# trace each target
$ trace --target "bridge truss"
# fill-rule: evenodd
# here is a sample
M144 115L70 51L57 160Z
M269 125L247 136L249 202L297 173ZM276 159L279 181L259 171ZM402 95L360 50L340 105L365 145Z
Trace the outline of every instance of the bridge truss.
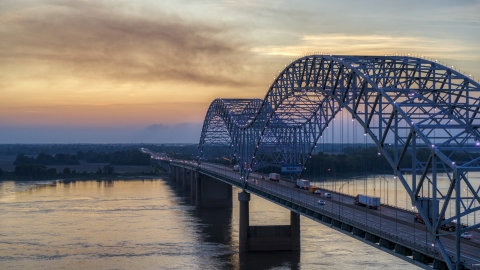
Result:
M217 99L212 102L206 114L199 145L199 162L207 160L212 152L221 151L228 152L228 156L237 160L246 184L249 172L266 166L299 165L303 167L323 134L341 112L348 112L351 116L376 145L379 152L390 164L394 175L400 180L423 219L430 233L450 269L456 261L460 261L460 233L477 228L480 224L471 224L463 228L460 220L480 210L479 177L468 177L480 171L480 118L480 85L469 77L436 62L408 56L354 56L310 55L298 59L287 66L272 83L264 99ZM447 233L439 231L441 225L456 221L456 231L451 233L456 237L456 258L449 258L439 237ZM449 184L447 191L438 187L439 177L448 178ZM454 215L446 215L448 206L455 209ZM412 164L404 165L406 157ZM467 190L470 196L465 196L462 190Z

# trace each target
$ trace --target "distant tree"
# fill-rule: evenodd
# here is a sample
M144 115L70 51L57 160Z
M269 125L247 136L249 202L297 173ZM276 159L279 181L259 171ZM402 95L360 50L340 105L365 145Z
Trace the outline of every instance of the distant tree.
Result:
M4 173L3 169L0 168L0 177L3 176Z
M72 174L71 173L71 171L69 167L65 167L63 170L63 174L68 175Z
M52 155L46 154L42 152L42 153L39 154L36 159L36 163L46 165L51 165L55 164L55 160Z
M151 157L150 154L144 153L136 149L128 151L119 151L115 152L110 155L110 161L112 165L149 165Z
M109 165L105 165L103 169L103 173L108 174L113 174L114 172L114 167Z
M34 164L35 163L35 159L31 157L25 156L24 154L20 154L18 155L17 156L15 162L14 160L14 165Z
M75 155L67 154L56 154L55 157L55 163L59 165L75 165L79 164L79 163Z
M21 165L17 165L15 168L15 175L22 177L38 178L45 177L47 174L47 170L46 166L39 164L23 164Z
M98 174L102 174L102 169L100 168L98 168L96 172Z
M48 176L53 176L57 174L57 169L55 168L48 168L46 173L47 173Z

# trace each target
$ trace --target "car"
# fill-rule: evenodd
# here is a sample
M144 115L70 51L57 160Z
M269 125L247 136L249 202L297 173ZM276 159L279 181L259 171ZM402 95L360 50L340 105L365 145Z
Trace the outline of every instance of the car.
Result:
M464 232L466 233L462 233L460 236L461 238L468 239L468 240L472 239L472 235L470 233Z
M321 191L317 189L317 190L314 191L314 195L315 194L321 195Z
M319 200L318 203L320 205L325 205L325 201L323 200Z
M325 193L325 197L328 198L332 198L332 194L330 193Z

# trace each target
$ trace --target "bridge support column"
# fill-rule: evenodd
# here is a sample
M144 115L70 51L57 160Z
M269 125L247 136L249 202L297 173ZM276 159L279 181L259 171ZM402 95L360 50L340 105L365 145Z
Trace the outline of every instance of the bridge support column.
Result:
M248 251L248 241L249 219L249 209L250 193L244 192L245 191L238 193L238 199L240 203L239 208L240 215L239 228L239 251L242 252Z
M448 267L446 263L442 261L438 260L434 260L433 264L433 268L436 269L444 270L448 270Z
M300 250L300 214L293 212L290 213L290 225L258 226L249 226L249 206L250 194L244 191L237 194L240 202L240 209L239 248L241 252L250 251L276 251L285 250L296 251Z
M196 202L196 195L197 189L196 191L197 178L199 174L197 171L192 171L190 181L190 197L192 201L192 202Z
M386 248L390 250L394 250L395 248L395 243L392 242L386 239L382 238L380 238L379 243L379 245Z
M375 243L379 243L380 239L378 236L368 233L365 234L365 239L368 241Z
M170 165L170 169L171 179L174 180L175 180L176 174L176 166L174 166Z
M217 208L232 207L232 186L215 179L209 177L205 175L200 175L196 180L196 196L195 200L197 209L206 208Z
M356 227L354 227L353 230L353 234L362 238L366 238L365 237L366 232Z
M402 254L400 255L407 256L412 256L412 250L399 244L396 244L395 247L395 253Z
M413 260L418 261L424 264L428 264L429 262L430 261L428 256L422 253L415 251L413 253Z
M188 170L187 169L186 174L184 181L184 185L187 189L190 188L191 188L191 183L192 175L194 175L194 171L192 170Z
M177 167L175 187L177 188L181 188L183 183L183 180L184 168Z
M341 228L342 224L342 222L338 220L334 219L332 219L331 224L333 226L339 228Z
M353 228L353 227L345 223L342 223L341 228L343 230L348 232L352 232Z

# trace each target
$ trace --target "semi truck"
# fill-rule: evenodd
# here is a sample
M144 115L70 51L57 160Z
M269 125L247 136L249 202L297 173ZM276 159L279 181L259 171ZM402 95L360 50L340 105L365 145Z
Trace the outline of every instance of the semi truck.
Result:
M442 230L451 232L455 232L456 228L456 223L454 222L447 222L449 223L442 224L440 228ZM420 223L425 224L425 223L422 217L418 214L416 214L414 218L414 222L416 222ZM432 219L430 218L429 217L429 221L432 222Z
M309 180L298 179L296 183L296 185L297 187L303 189L307 189L307 191L310 187L310 183Z
M378 197L367 196L367 195L358 194L355 198L355 202L354 200L355 205L358 205L367 207L371 209L378 209L378 208L380 205L380 198Z
M269 174L269 178L272 182L273 181L279 182L280 180L280 174L276 173L271 173Z

